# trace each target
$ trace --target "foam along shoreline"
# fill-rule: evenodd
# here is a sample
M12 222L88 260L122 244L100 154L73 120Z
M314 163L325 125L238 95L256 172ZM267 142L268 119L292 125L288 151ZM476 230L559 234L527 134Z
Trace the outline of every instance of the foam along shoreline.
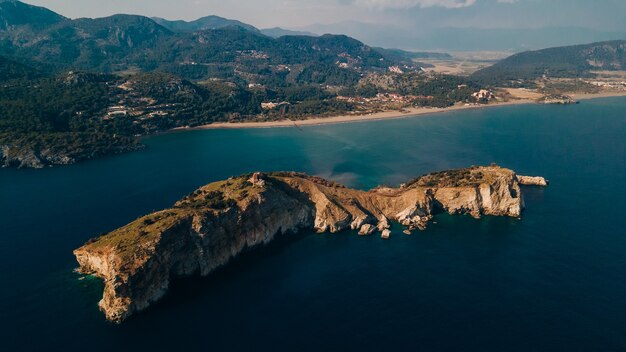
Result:
M313 117L302 120L292 120L288 119L276 121L248 122L222 122L203 125L195 127L179 127L171 131L217 129L267 128L290 127L336 124L371 121L394 119L408 118L455 111L481 109L493 107L532 104L538 103L532 99L516 99L511 101L494 103L482 105L457 105L445 108L431 108L427 107L409 108L400 111L396 110L360 115L341 115L325 117ZM576 93L569 95L575 100L586 100L611 97L626 96L626 91L620 92L604 92L592 94Z

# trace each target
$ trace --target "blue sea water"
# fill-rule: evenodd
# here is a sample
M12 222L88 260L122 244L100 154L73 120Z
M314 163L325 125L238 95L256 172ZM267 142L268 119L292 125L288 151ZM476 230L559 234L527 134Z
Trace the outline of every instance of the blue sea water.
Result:
M274 351L394 350L425 351L626 351L626 97L586 101L576 106L517 106L458 112L406 119L296 128L188 131L145 138L147 150L73 165L42 170L0 170L0 350L51 351L173 350ZM192 278L175 283L166 299L121 325L108 324L96 307L102 293L102 282L72 273L76 265L71 252L90 238L123 225L148 212L167 207L202 184L251 171L297 170L326 177L364 190L382 183L395 185L426 172L493 162L528 175L543 175L551 180L550 188L525 188L526 209L522 220L488 217L477 221L469 217L440 215L427 230L407 237L397 228L388 242L375 236L363 238L349 232L331 235L306 233L290 236L246 256L208 278Z

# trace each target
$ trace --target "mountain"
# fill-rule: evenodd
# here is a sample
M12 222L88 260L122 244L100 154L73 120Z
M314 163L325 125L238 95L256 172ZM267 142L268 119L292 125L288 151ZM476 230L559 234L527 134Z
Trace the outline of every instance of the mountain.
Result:
M307 31L297 31L285 29L279 27L276 27L272 28L262 29L261 32L265 35L275 38L278 38L284 36L311 36L315 37L320 35Z
M20 60L30 60L55 66L59 70L85 70L109 73L131 71L166 71L188 79L201 80L217 78L239 82L254 83L273 86L290 84L311 83L343 86L354 84L363 74L405 63L381 54L359 41L343 35L326 35L321 37L297 36L269 37L252 27L233 21L210 16L193 22L175 22L180 26L171 26L172 22L162 22L178 31L173 31L144 16L128 15L115 15L109 17L92 19L84 18L73 20L64 19L45 27L35 28L28 25L17 25L0 30L0 54ZM31 7L15 1L17 7L27 12ZM201 29L218 25L225 25L221 28ZM189 30L180 32L181 23Z
M336 35L326 34L318 37L304 36L284 36L276 39L280 46L288 51L305 54L316 61L320 60L325 61L343 58L342 62L348 62L369 67L382 67L386 68L388 64L384 62L383 56L372 48L357 40L344 35Z
M248 27L212 17L205 18L192 23L178 22L178 27L163 21L168 28L145 16L117 15L101 18L67 19L52 12L15 1L3 1L0 13L6 24L0 31L0 166L35 167L58 164L67 164L107 154L133 150L140 147L136 136L178 127L195 126L218 121L243 121L253 119L272 119L347 112L357 108L353 103L335 99L340 93L359 94L358 84L363 78L387 73L389 67L402 65L403 69L413 69L411 61L384 54L353 38L343 35L270 37ZM287 102L280 110L263 109L262 102ZM379 88L367 86L366 91L375 95Z
M0 30L4 30L16 27L17 26L29 25L38 28L42 28L66 20L66 18L56 13L45 8L30 5L14 0L0 0Z
M467 51L505 51L520 52L545 48L575 45L603 41L618 40L626 38L626 32L619 32L601 31L587 28L573 27L516 28L495 28L489 29L473 28L450 27L446 28L435 28L424 31L422 35L411 42L415 47L442 50Z
M235 20L228 19L217 16L207 16L196 20L188 22L187 21L179 20L172 21L157 17L151 18L158 24L174 32L193 32L205 30L218 29L229 27L239 27L254 32L260 32L257 28L251 25Z
M601 42L581 45L551 48L534 51L529 51L513 55L491 66L473 73L472 78L496 83L522 79L527 80L534 80L545 75L549 77L574 77L589 76L591 71L598 70L626 70L626 39L617 41Z
M273 38L278 38L282 36L318 36L317 34L307 31L298 31L285 29L278 27L264 29L260 30L252 25L244 23L238 20L234 20L212 15L213 16L207 16L193 21L173 20L168 20L157 17L153 17L152 20L164 27L174 32L194 32L206 30L221 29L229 27L239 27L255 33L260 33Z
M20 29L4 31L0 31L0 53L57 65L63 67L105 71L113 71L127 68L132 63L141 66L145 66L146 55L165 40L171 37L173 33L146 17L129 15L116 15L104 18L92 19L85 18L63 21L38 31L30 31L26 32Z

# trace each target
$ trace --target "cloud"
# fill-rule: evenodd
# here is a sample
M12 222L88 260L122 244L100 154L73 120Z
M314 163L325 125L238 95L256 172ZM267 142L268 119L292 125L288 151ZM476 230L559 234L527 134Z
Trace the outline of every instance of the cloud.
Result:
M352 0L352 4L370 8L381 9L404 9L416 7L433 7L456 8L461 8L471 6L475 4L477 0ZM514 1L516 0L502 0L506 2Z

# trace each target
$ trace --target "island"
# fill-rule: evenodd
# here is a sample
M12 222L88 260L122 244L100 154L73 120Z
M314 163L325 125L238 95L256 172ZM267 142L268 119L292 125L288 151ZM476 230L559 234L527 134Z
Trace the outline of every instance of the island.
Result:
M167 209L150 214L101 237L93 239L74 252L83 274L94 275L104 280L104 294L99 306L109 321L120 322L160 300L167 292L173 279L197 275L206 276L252 248L270 243L277 237L308 229L323 233L335 233L347 230L353 230L364 237L379 232L384 239L392 238L391 222L397 222L406 227L404 233L425 229L436 213L467 214L477 218L486 215L519 218L524 207L523 195L520 185L545 186L549 183L541 177L517 176L514 171L494 165L490 165L432 173L415 179L395 188L381 186L368 191L350 189L340 184L317 177L295 172L252 173L209 184L198 189Z

